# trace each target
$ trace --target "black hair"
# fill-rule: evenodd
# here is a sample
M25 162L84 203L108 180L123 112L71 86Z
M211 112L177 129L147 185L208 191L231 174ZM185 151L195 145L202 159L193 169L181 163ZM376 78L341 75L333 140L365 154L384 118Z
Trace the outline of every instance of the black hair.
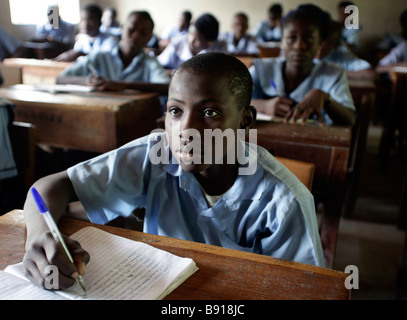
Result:
M91 16L95 17L98 21L100 21L102 17L102 10L98 5L92 4L88 4L82 8L82 10L88 12Z
M197 30L200 33L205 37L207 41L213 41L217 40L219 32L219 23L217 19L212 15L207 13L202 15L195 21L194 25Z
M400 16L400 24L403 25L407 23L407 9L405 10L404 10Z
M282 15L283 10L281 5L277 3L278 4L274 4L270 6L269 10L269 14L273 13L274 14L277 16L281 17Z
M143 10L139 11L135 10L135 11L130 12L128 16L128 20L131 16L136 15L138 15L145 19L151 23L152 31L154 28L154 22L151 16L148 12Z
M178 73L185 71L189 71L198 74L212 74L215 78L223 77L227 79L228 83L228 87L233 96L235 96L238 103L237 108L241 110L249 107L250 105L252 94L252 85L253 87L252 79L247 67L238 59L230 55L217 52L210 52L208 53L199 54L188 60L179 66L174 72L172 79Z
M321 9L317 6L312 4L305 4L298 6L298 8L289 12L283 19L281 23L282 29L284 29L284 25L294 21L300 20L301 21L305 21L315 26L319 29L320 35L322 40L326 39L328 35L329 24L331 19L329 14Z
M191 12L187 10L187 11L182 12L182 14L187 22L189 23L192 19L192 14Z

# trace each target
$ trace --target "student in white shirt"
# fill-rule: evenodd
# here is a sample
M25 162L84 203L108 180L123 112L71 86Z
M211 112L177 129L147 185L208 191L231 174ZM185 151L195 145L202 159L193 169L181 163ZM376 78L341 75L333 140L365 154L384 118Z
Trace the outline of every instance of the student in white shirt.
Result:
M103 51L109 51L117 44L118 40L113 36L100 32L102 12L99 6L95 5L86 5L81 11L81 21L79 27L80 32L77 37L77 39L72 50L67 51L61 54L54 59L56 61L70 61L68 62L76 61L79 57L87 55L94 52Z
M190 28L188 35L184 35L173 38L169 45L165 49L158 57L159 62L167 69L174 69L197 54L209 52L227 52L227 47L225 41L218 41L219 29L219 22L212 14L202 14Z
M233 21L232 26L233 31L227 32L219 36L219 40L224 40L227 44L227 48L229 53L235 55L257 55L259 52L256 39L250 35L246 33L249 25L248 21L248 17L244 12L240 12L235 14Z

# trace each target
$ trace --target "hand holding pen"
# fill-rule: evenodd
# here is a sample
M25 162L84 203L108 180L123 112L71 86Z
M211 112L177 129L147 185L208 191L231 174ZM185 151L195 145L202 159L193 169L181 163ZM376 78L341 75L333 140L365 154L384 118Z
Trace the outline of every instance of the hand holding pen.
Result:
M49 266L56 266L58 269L58 281L56 288L52 285L52 289L62 289L70 287L77 281L86 293L86 288L82 276L84 273L84 266L89 260L89 254L81 248L79 243L61 234L58 229L47 207L35 188L31 188L31 192L32 196L42 216L42 219L38 213L33 212L34 216L38 215L46 224L50 232L44 233L42 228L35 233L30 232L27 236L26 253L23 261L27 278L36 285L50 289L47 285L46 281L49 276L46 272ZM40 225L39 220L36 225Z

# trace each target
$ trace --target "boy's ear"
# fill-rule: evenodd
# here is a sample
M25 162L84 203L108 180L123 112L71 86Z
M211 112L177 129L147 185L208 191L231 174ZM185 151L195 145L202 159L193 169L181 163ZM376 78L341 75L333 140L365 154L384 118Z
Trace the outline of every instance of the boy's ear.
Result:
M257 113L256 109L252 106L249 106L249 107L245 109L242 118L241 129L245 129L246 131L252 128L253 128L254 125L256 120Z

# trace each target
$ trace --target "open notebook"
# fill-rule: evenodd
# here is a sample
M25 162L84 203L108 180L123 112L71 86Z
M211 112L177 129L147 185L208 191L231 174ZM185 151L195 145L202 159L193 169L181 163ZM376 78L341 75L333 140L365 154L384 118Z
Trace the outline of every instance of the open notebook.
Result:
M70 237L77 240L90 255L90 260L86 268L86 273L83 278L87 288L86 295L78 284L66 290L49 291L35 286L24 277L22 263L8 266L4 271L0 271L0 299L13 299L17 300L32 299L74 299L133 300L137 299L144 300L162 299L198 270L195 263L192 259L179 257L168 252L153 247L144 243L131 240L111 234L93 227L85 227Z

